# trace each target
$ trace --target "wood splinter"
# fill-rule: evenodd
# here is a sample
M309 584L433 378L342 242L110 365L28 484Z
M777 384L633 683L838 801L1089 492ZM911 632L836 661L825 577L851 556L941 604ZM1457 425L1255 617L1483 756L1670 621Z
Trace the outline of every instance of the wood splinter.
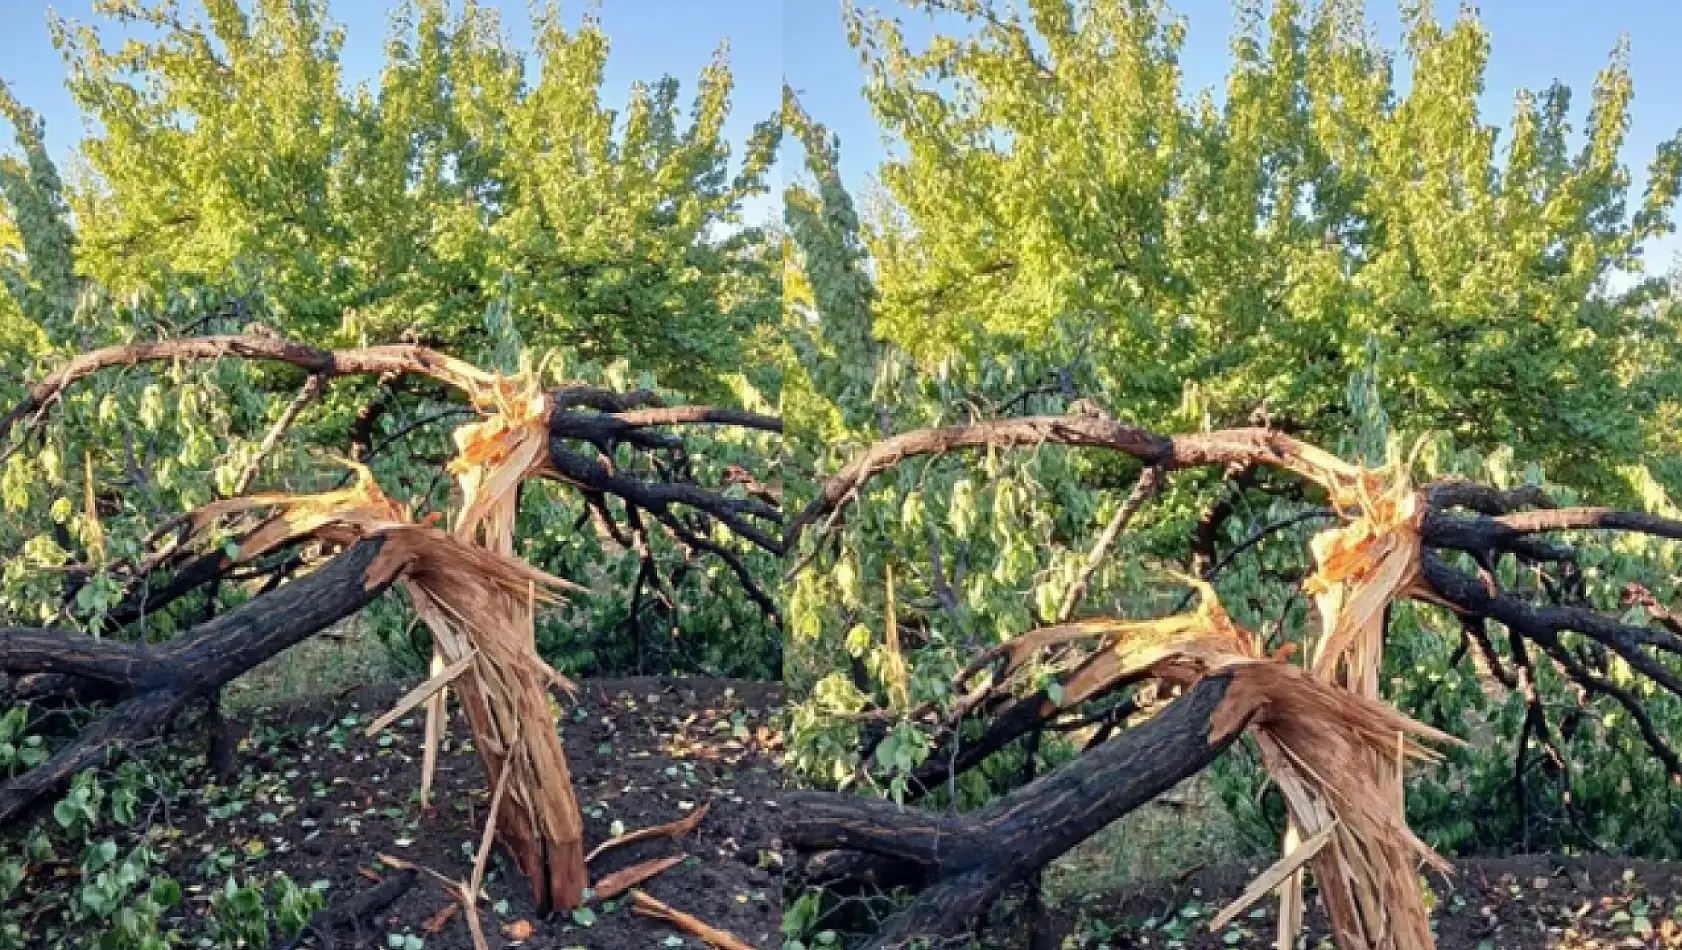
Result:
M713 927L693 916L675 909L639 890L631 890L631 897L634 911L670 924L674 927L721 950L757 950L752 946L731 933Z
M662 873L685 860L686 855L676 855L641 862L609 874L599 880L591 889L595 900L609 900L619 896L628 890Z
M710 809L712 803L705 803L685 818L660 825L636 830L610 839L600 844L587 855L585 860L587 864L593 861L602 854L615 848L645 840L661 837L679 838L694 830Z

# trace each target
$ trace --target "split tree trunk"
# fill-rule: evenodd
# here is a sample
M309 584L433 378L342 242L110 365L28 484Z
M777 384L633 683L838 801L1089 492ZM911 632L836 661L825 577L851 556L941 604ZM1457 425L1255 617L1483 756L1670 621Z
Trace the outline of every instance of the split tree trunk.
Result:
M641 537L645 513L682 548L723 560L773 624L781 625L776 606L732 547L711 540L715 524L773 555L782 553L780 495L734 466L724 481L748 485L748 498L695 482L683 437L656 430L676 425L717 425L781 433L781 419L751 412L702 406L665 406L653 391L620 392L570 383L549 394L547 465L525 473L557 478L581 492L608 533L622 540L623 532L605 500L616 495L624 504L623 520ZM187 701L213 690L240 672L359 608L407 566L395 563L416 552L387 544L377 582L371 577L360 593L332 587L325 577L293 587L282 600L263 598L238 614L245 622L287 607L309 590L333 616L318 624L277 616L281 638L216 621L164 649L133 647L56 631L0 630L0 696L100 696L120 704L47 764L0 789L0 823L80 769L104 760L108 747L131 745L175 717ZM508 800L498 815L498 829L532 881L539 908L575 906L586 884L579 819L564 756L548 710L546 684L485 668L480 682L457 684L493 787L512 766ZM153 362L231 358L281 362L305 369L312 377L264 439L268 450L326 380L345 376L421 374L463 391L482 416L508 396L508 379L422 346L392 345L330 351L264 335L225 335L136 343L83 353L28 389L22 401L0 416L0 439L20 420L41 414L68 386L108 368ZM218 554L209 554L177 565L165 602L196 588L229 566ZM208 673L189 664L216 659L192 654L196 645L225 648L233 660ZM621 469L614 456L621 444L647 454L653 464ZM155 597L143 603L123 602L107 622L139 619ZM478 610L453 611L464 624L480 620ZM517 748L505 749L502 742L528 726ZM511 717L499 701L512 694L520 697ZM564 447L579 442L594 447L594 455ZM644 571L656 570L651 553L643 549ZM375 543L360 566L374 566ZM506 669L524 669L523 655Z
M880 874L889 865L910 876L920 875L929 884L907 909L891 918L869 947L874 950L908 947L914 938L956 936L1012 883L1028 877L1087 838L1207 766L1238 737L1251 711L1245 710L1239 727L1215 735L1210 721L1227 699L1230 674L1219 673L1203 678L1157 716L1053 772L976 811L955 817L920 809L904 808L886 800L831 793L794 793L785 805L783 839L799 852L849 851L877 857L858 864Z

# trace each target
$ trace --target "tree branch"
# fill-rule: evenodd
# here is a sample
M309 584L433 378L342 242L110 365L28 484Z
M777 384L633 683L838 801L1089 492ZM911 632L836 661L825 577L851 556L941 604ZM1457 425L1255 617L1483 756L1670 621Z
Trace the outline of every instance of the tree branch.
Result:
M4 436L19 419L46 406L74 383L110 367L171 360L206 360L227 357L288 363L325 378L353 375L419 374L429 376L473 394L487 393L494 384L494 378L469 364L425 347L409 345L380 346L336 351L323 350L281 338L248 334L183 338L110 347L81 354L42 381L29 387L24 398L0 419L0 437Z
M249 461L238 477L231 493L235 496L243 495L249 488L264 460L273 450L304 408L319 396L324 386L325 378L318 374L311 374L300 388L293 400L285 409L266 435L257 452Z
M362 539L309 576L254 599L160 647L144 647L67 631L12 628L0 631L0 670L7 673L62 672L114 685L121 702L47 762L0 787L0 826L4 826L32 801L58 787L78 771L103 760L109 748L120 755L179 713L192 699L210 693L243 672L355 612L380 595L391 580L390 572L369 572L386 540L381 536Z
M831 793L792 793L784 803L782 839L801 852L845 850L878 855L923 868L935 882L904 911L892 918L869 946L875 950L908 946L914 938L955 935L1011 883L1026 877L1099 830L1208 765L1242 732L1242 725L1216 736L1210 720L1227 699L1230 673L1207 675L1151 720L976 811L954 818L881 800Z

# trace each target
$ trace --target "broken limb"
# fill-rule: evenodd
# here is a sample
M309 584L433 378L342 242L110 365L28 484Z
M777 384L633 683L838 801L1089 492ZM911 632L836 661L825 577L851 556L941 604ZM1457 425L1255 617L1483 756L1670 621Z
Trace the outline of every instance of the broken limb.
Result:
M0 669L9 673L54 672L73 675L111 688L119 703L49 760L0 786L0 825L4 825L40 797L63 786L78 771L105 763L145 740L190 703L261 662L353 614L380 595L395 576L379 557L388 539L373 536L359 542L310 575L253 600L161 646L146 646L90 637L73 631L0 628Z

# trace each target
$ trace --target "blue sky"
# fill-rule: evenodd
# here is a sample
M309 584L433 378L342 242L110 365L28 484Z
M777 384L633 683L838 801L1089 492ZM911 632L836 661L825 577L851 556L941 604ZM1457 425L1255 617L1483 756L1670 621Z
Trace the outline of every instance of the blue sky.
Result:
M852 185L861 187L887 152L860 90L863 73L841 30L839 0L604 0L600 12L613 45L607 76L609 102L619 102L633 79L650 79L669 72L690 85L720 40L729 39L738 88L729 133L742 142L753 124L777 110L783 76L800 91L809 109L843 137L843 171ZM1487 121L1505 125L1518 88L1540 89L1557 78L1576 89L1580 127L1591 81L1622 33L1630 35L1635 97L1626 157L1639 189L1653 148L1682 124L1682 58L1674 49L1682 30L1682 0L1487 0L1480 12L1494 39L1483 112ZM46 114L54 154L65 155L81 134L81 124L62 85L63 64L46 36L47 4L28 0L0 0L0 72L25 102ZM1175 0L1174 8L1189 19L1189 35L1183 58L1189 88L1220 88L1229 60L1227 44L1233 18L1229 0ZM382 0L335 0L334 15L347 26L346 72L351 81L372 78L379 68L388 4ZM1371 15L1392 46L1399 34L1394 2L1370 0ZM525 0L503 4L508 29L522 45L529 37ZM1682 246L1674 236L1649 250L1649 267L1668 269ZM60 0L51 7L74 20L93 21L92 0ZM748 210L752 222L776 213L777 196L769 195ZM903 13L913 42L929 34L921 14ZM1437 0L1442 17L1453 16L1457 2ZM574 20L586 4L571 1L564 6Z

